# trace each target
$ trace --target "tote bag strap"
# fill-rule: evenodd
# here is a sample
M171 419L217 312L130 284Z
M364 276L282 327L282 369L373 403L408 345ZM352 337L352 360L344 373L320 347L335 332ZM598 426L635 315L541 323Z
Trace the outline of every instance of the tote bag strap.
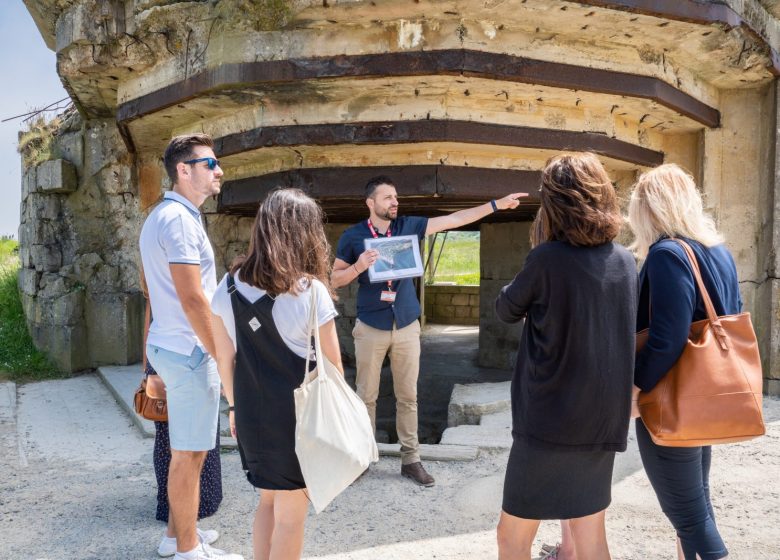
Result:
M323 353L321 347L318 323L317 304L317 299L313 279L309 279L310 299L310 305L308 325L308 345L314 336L315 344L315 358L318 365L323 363L322 360ZM305 375L304 383L311 381L314 375L310 370L310 366L311 350L307 351ZM324 374L325 368L318 367L316 371Z
M699 288L705 308L707 316L717 340L722 350L728 351L728 336L716 313L715 309L710 296L705 286L702 278L698 261L694 252L688 243L678 238L673 238L683 249L691 265L695 280Z

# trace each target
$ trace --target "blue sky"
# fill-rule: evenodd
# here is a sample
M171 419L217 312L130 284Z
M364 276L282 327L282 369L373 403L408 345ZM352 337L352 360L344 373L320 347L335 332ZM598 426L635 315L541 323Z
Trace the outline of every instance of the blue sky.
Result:
M54 52L47 48L37 28L21 0L0 0L0 67L3 73L3 85L0 89L0 120L44 106L67 96L56 73L56 58ZM22 126L21 119L0 124L0 235L17 234L19 221L21 159L16 150L18 132Z

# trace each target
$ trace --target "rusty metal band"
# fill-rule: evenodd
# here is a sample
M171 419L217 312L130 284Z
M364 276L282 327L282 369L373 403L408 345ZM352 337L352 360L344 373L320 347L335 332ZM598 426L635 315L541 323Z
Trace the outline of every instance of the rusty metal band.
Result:
M364 55L349 55L227 64L203 71L191 77L119 105L116 118L122 128L134 120L201 96L238 86L249 87L318 79L399 77L441 75L465 76L539 85L649 99L667 107L708 127L718 127L721 117L718 110L657 78L627 73L538 60L512 55L464 49L387 53Z
M444 120L420 120L298 125L263 127L229 135L215 139L215 152L222 158L254 150L277 147L308 146L412 144L432 142L451 142L562 151L589 151L611 158L646 167L652 167L663 163L664 157L663 153L601 134L466 121Z

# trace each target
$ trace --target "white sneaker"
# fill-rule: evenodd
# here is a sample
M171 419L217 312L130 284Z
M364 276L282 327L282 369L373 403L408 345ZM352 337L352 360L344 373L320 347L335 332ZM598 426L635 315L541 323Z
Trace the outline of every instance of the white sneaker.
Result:
M167 533L164 534L158 547L158 555L162 557L167 557L174 556L177 551L177 541L175 537L167 537ZM209 545L216 541L219 537L219 533L215 530L202 530L197 527L197 535L202 543Z
M195 557L191 560L244 560L243 555L228 553L219 549L213 548L206 544L202 543L197 548ZM183 556L177 552L173 560L185 560Z

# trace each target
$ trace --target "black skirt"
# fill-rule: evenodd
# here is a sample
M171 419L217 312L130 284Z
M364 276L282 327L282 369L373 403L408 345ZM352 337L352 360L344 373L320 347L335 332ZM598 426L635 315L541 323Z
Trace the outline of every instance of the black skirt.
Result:
M569 519L591 515L607 508L611 501L611 483L615 451L567 451L542 449L529 446L525 440L515 438L510 454L505 479L502 510L509 514L523 519L546 520Z

